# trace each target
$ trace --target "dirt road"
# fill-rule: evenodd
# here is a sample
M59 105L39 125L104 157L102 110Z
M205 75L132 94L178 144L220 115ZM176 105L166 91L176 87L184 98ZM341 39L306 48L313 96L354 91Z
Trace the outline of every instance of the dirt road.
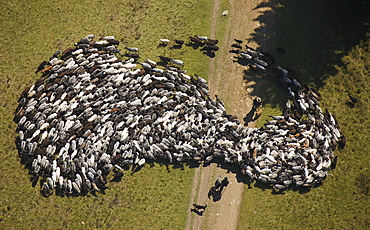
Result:
M231 43L234 43L234 38L244 40L245 44L251 33L260 26L258 21L254 20L264 11L269 8L260 8L254 11L254 8L262 2L261 0L229 0L231 5L230 9L220 9L220 0L215 0L212 20L211 37L216 38L220 40L219 46L220 50L216 53L216 57L210 61L209 75L208 77L211 96L217 95L225 104L228 114L237 115L240 121L244 124L243 118L250 110L252 106L253 85L257 83L253 81L247 81L243 79L243 71L245 67L233 62L231 58L233 54L229 52ZM196 169L191 198L189 202L188 216L186 229L212 229L229 230L236 229L239 215L239 210L242 199L244 184L237 182L235 174L219 167L215 164L211 164L210 166L206 167L201 166ZM215 202L207 197L208 190L219 176L223 177L227 176L231 182L224 192L221 199ZM190 211L194 202L202 205L207 204L208 206L202 216ZM217 33L217 25L220 20L227 20L227 25L224 29L225 37L219 37ZM221 16L223 10L229 10L229 15L225 16ZM256 48L258 44L252 43L248 43L249 46ZM254 123L249 123L249 126L254 126Z

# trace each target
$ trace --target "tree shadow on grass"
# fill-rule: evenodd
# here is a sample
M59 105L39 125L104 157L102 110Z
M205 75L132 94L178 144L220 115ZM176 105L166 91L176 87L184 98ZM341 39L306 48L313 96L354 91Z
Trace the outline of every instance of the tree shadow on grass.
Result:
M320 89L325 83L325 79L330 75L334 75L336 71L335 65L342 64L341 58L346 55L350 49L364 39L369 28L370 17L368 13L370 8L370 4L363 1L339 1L317 1L319 0L307 1L283 0L281 1L272 0L262 2L253 9L262 13L254 20L259 22L259 27L255 29L248 41L257 43L259 50L269 51L274 57L277 65L294 69L297 73L297 79L313 88ZM262 97L263 101L270 103L272 107L276 107L281 106L282 101L278 100L281 91L274 86L277 83L269 80L264 82L258 82L258 87L252 92Z
M243 70L243 78L246 82L250 83L255 82L255 84L246 84L245 89L252 97L257 96L262 98L263 104L268 104L275 108L280 108L278 109L283 110L286 101L288 97L288 92L280 85L275 77L271 71L263 72L256 72L250 69ZM246 120L249 118L247 113ZM248 114L253 115L254 114Z

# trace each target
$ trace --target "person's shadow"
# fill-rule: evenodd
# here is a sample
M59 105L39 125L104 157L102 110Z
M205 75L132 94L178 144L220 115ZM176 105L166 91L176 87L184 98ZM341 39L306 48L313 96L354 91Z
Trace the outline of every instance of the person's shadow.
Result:
M200 211L194 208L192 208L191 211L192 212L196 213L197 215L202 216L204 212L204 210L202 211Z
M246 114L246 115L243 119L244 123L245 121L245 126L247 126L249 122L250 122L254 121L253 116L254 116L256 112L256 108L253 106L251 110L250 110L248 114Z
M208 195L209 200L212 197L213 202L215 202L219 201L222 197L222 191L220 190L216 190L210 189Z

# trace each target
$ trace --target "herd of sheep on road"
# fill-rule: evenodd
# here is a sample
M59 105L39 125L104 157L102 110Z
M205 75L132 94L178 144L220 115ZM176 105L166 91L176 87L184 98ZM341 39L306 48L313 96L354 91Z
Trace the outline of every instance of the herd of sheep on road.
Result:
M296 187L310 187L325 180L328 171L336 162L333 152L338 143L343 145L345 140L333 115L327 111L324 114L319 106L320 94L315 90L304 86L287 70L278 66L272 66L263 54L253 50L238 50L239 57L249 59L250 65L261 70L271 68L279 80L287 90L288 99L283 116L271 116L263 128L249 128L243 127L237 117L227 113L221 100L209 97L207 81L196 74L190 75L184 70L182 61L161 56L158 62L148 59L139 63L138 48L126 47L128 60L123 60L119 53L119 41L112 36L108 36L95 41L93 35L89 35L64 52L56 52L48 61L41 64L38 69L43 75L31 86L26 88L21 95L14 119L18 126L17 145L22 162L29 169L34 185L39 181L43 195L48 196L54 192L58 195L71 195L75 196L105 191L108 176L112 171L115 177L123 177L123 170L132 167L141 167L147 162L161 159L173 164L186 161L209 162L220 160L232 164L237 164L247 178L269 184L280 190ZM214 52L217 43L205 43L216 41L200 36L191 38L193 42L201 42ZM170 42L161 38L162 43Z

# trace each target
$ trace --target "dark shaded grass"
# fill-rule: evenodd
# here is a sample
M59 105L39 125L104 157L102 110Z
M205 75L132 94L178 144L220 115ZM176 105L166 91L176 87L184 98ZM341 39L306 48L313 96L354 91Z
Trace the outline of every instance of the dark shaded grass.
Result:
M249 189L246 188L238 225L238 229L268 229L272 228L287 229L367 229L369 225L369 175L370 161L368 157L370 121L368 116L370 105L370 98L368 78L370 71L370 58L369 53L370 41L366 40L363 44L353 48L349 55L343 58L343 65L335 67L338 73L327 78L324 86L320 91L323 97L322 107L327 108L335 114L341 125L342 131L346 135L347 143L344 149L334 152L338 157L338 166L330 174L322 185L305 193L301 193L293 191L285 191L281 193L277 193L267 186L263 189L256 184ZM358 101L352 109L346 105L350 100L345 90L356 93Z
M321 108L328 108L336 117L347 140L347 144L344 149L334 151L338 157L338 165L330 174L321 186L305 192L295 191L286 191L279 193L266 186L262 189L257 183L248 188L246 187L238 225L238 229L365 229L370 226L369 217L369 208L370 203L368 194L369 180L367 176L370 165L370 161L368 157L370 129L369 112L370 105L369 78L370 72L369 37L365 38L367 28L365 22L369 22L359 9L355 11L341 11L329 2L317 1L288 1L266 1L267 6L272 6L273 10L265 13L259 19L262 25L252 37L263 49L271 50L275 58L277 65L294 69L297 73L297 77L300 81L318 89L322 95ZM257 86L256 95L261 96L264 102L264 111L257 125L262 126L269 114L280 114L288 95L277 83L275 78L269 73L261 77L262 84ZM351 101L347 94L347 90L359 100L353 106L349 106ZM286 49L285 55L274 50L276 46ZM263 10L264 5L260 5L256 10Z
M0 118L0 228L5 229L132 229L183 229L186 221L186 211L190 195L194 169L186 165L182 168L157 164L151 168L149 164L131 176L131 170L127 172L120 182L110 182L105 195L99 194L87 197L61 197L53 195L47 198L41 197L38 184L32 189L29 175L21 163L14 143L16 125L13 121L13 112L17 106L17 100L25 87L33 84L41 76L33 74L37 67L43 60L47 60L57 50L63 50L71 46L81 38L89 34L95 34L97 38L108 35L113 35L122 42L118 49L128 46L140 48L141 62L147 58L159 61L158 55L167 56L185 61L185 67L190 75L196 73L206 78L209 58L199 50L184 46L180 49L170 49L170 47L158 47L159 38L182 39L187 41L187 37L195 34L207 35L212 11L212 4L208 1L153 1L149 0L103 1L97 0L83 1L31 1L1 1L0 28Z
M350 49L364 39L369 28L370 17L367 13L369 8L358 6L351 11L347 11L331 1L299 1L285 0L277 1L273 0L264 2L256 6L254 10L264 12L256 19L261 25L251 35L251 40L259 43L259 49L271 52L276 61L276 65L280 65L284 67L288 67L295 70L298 80L318 89L323 87L325 79L330 75L334 75L337 71L332 64L339 64L343 56L347 55ZM281 100L285 98L285 94L281 98L281 92L285 93L276 83L274 77L270 76L264 78L262 83L255 86L263 90L255 90L256 94L261 94L265 102L270 104L274 107L282 107ZM283 48L287 51L284 54L277 51L276 47Z

